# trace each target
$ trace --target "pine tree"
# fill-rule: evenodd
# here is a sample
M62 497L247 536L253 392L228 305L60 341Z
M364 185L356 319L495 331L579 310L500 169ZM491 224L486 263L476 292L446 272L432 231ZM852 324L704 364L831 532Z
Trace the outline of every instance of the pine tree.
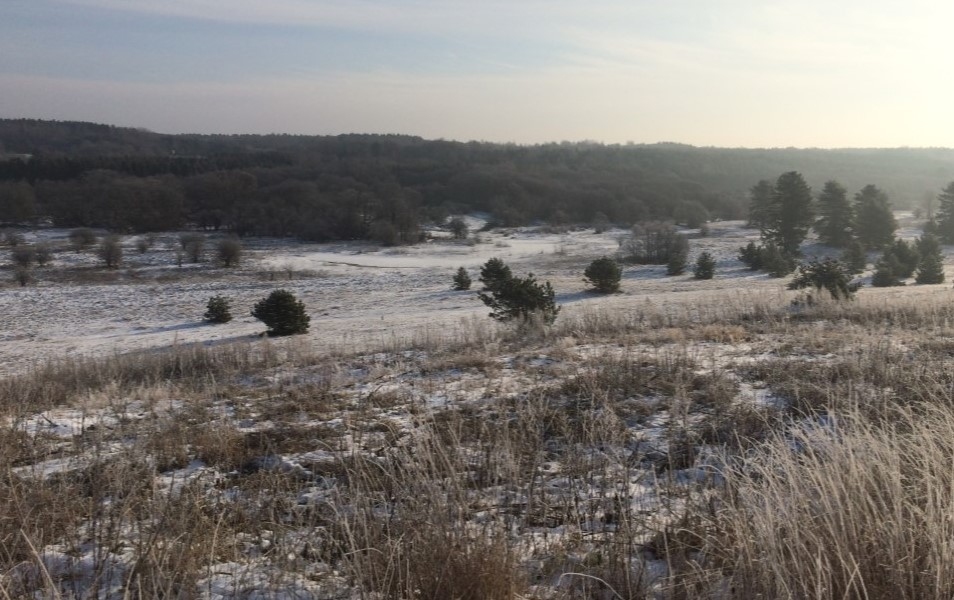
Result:
M490 258L481 268L479 279L486 290L492 291L497 286L513 277L510 268L499 258Z
M774 189L767 223L762 229L763 242L775 244L787 256L798 256L799 249L814 221L811 189L804 180L800 173L793 171L782 174L778 179Z
M897 258L900 268L897 274L901 279L911 277L918 268L921 261L919 246L913 243L909 243L901 239L896 239L890 247L890 252Z
M255 304L250 315L263 322L269 327L268 334L274 336L281 336L308 332L310 319L305 310L304 304L290 292L286 290L274 290L269 296Z
M855 195L854 208L855 215L854 228L855 234L859 242L867 249L874 249L881 248L892 242L897 226L887 195L875 186L869 184Z
M459 267L453 278L453 289L460 291L470 289L472 282L471 278L464 267Z
M750 189L750 199L748 225L761 230L768 224L774 190L773 184L768 180L761 180Z
M820 217L816 222L814 226L821 242L830 246L840 248L846 247L852 240L851 228L853 220L853 214L852 207L847 197L847 190L836 181L827 181L819 197L818 206Z
M617 262L605 256L595 260L585 269L584 274L585 281L593 286L594 290L600 293L613 293L619 291L620 283L622 272Z
M496 320L505 321L516 319L527 321L538 314L546 325L553 324L561 308L555 304L555 293L549 281L539 285L531 272L526 278L520 278L512 277L499 283L488 293L480 292L478 296L484 304L491 308L490 316Z
M232 320L230 301L227 298L220 295L215 295L209 299L207 306L207 310L204 316L205 320L212 323L226 323Z
M890 250L886 250L875 265L875 271L872 277L871 285L874 287L883 287L902 286L905 284L897 274L902 268L896 256Z
M916 282L919 284L936 284L943 283L945 277L943 265L943 257L940 243L936 237L929 234L925 234L919 239L917 244L920 260L917 269Z
M937 233L941 241L946 244L954 244L954 181L951 181L942 191L938 197L938 208L936 218Z
M847 270L852 274L858 274L863 272L867 266L867 255L862 245L857 240L853 240L847 247L843 253L841 259Z
M839 261L829 258L820 261L816 260L799 265L796 275L787 287L794 290L812 287L818 291L827 290L834 300L851 300L858 285L851 285L851 276Z
M694 269L694 279L705 280L712 279L715 272L716 262L710 252L702 252L697 258Z
M668 259L666 263L667 269L667 275L674 276L683 274L686 270L688 258L689 248L688 240L682 235L678 235L677 240L678 240L670 250Z

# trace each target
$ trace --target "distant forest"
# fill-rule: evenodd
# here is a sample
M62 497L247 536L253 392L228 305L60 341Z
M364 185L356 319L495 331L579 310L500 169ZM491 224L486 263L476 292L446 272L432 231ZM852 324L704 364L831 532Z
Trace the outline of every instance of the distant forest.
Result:
M190 227L228 230L241 235L293 236L316 241L371 238L387 243L416 242L424 225L444 222L449 214L484 212L498 225L590 223L597 219L625 226L644 220L697 221L701 219L737 219L747 217L750 188L761 179L774 180L780 173L799 170L817 193L828 179L836 179L852 192L872 183L887 193L896 208L924 206L954 177L954 149L739 149L699 148L680 144L614 145L564 142L531 146L435 140L399 135L170 135L90 123L0 119L0 223L23 223L47 220L61 227L98 227L120 232L143 232Z

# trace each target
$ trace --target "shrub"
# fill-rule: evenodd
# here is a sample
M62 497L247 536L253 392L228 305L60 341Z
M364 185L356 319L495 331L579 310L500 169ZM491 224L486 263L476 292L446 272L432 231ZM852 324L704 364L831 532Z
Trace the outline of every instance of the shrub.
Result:
M39 242L34 246L36 261L39 266L46 266L51 262L53 257L53 250L49 243L45 242Z
M136 248L139 253L143 254L150 249L154 244L156 240L156 234L150 233L139 237L136 241Z
M306 333L309 327L310 319L305 310L304 304L290 292L286 290L275 290L266 298L258 302L251 311L251 315L264 323L269 327L268 334L274 336L279 336Z
M204 319L209 322L216 323L226 323L232 320L230 301L227 298L220 295L215 295L209 299L207 306L207 310L204 315Z
M668 264L672 255L686 249L687 241L683 235L679 234L675 227L669 223L652 222L635 226L630 237L621 242L620 251L623 261L639 264L655 264L659 265Z
M85 250L90 248L97 242L97 236L93 230L88 228L78 228L70 232L69 237L70 242L74 250L79 251Z
M24 244L25 242L25 238L22 233L12 230L7 230L3 232L3 242L7 245L14 248Z
M702 252L697 259L694 269L694 279L705 280L712 279L715 272L716 262L712 255L708 252Z
M472 282L471 278L464 267L459 267L453 278L453 289L458 291L463 290L469 290Z
M555 293L549 281L539 285L532 273L523 279L511 277L498 283L491 289L489 294L482 292L477 295L492 311L489 316L497 320L506 321L518 318L523 321L529 321L533 315L539 315L545 324L553 324L560 310L554 301Z
M11 261L16 268L28 269L33 265L36 260L36 253L34 247L28 245L20 244L21 245L14 246L11 251Z
M181 235L179 239L182 250L192 263L196 263L200 262L204 248L205 238L203 235L196 233L186 233Z
M502 283L512 278L512 274L510 268L499 258L491 258L481 267L479 279L486 290L492 291Z
M594 290L600 293L613 293L619 291L621 276L622 272L618 264L615 260L604 256L595 260L585 269L584 273L585 281L593 286Z
M459 217L455 217L448 222L448 227L454 239L465 239L468 234L468 227L465 221Z
M600 234L608 230L611 226L609 219L605 213L601 212L596 212L593 217L591 224L594 230L594 233Z
M819 292L824 289L836 300L851 300L858 286L851 283L851 276L846 268L839 261L829 258L820 261L816 260L799 265L798 270L793 280L789 283L788 288L793 290L809 288L813 288Z
M242 250L242 246L239 240L233 236L219 241L216 248L217 256L219 261L222 266L227 268L237 266L241 260Z
M101 241L97 252L99 256L103 261L106 267L112 269L118 268L122 260L123 252L119 236L115 235L105 236Z
M31 270L29 268L19 267L14 268L14 280L22 287L27 286L33 279Z

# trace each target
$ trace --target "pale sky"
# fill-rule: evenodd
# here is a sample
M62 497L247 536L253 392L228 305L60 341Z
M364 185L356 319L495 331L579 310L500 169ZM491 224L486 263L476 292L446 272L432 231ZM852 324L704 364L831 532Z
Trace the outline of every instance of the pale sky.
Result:
M950 44L954 5L951 1L827 0L772 1L720 0L441 0L0 0L0 117L94 121L170 133L403 133L432 138L526 143L589 140L611 143L672 141L697 145L761 147L845 147L954 146L954 47Z

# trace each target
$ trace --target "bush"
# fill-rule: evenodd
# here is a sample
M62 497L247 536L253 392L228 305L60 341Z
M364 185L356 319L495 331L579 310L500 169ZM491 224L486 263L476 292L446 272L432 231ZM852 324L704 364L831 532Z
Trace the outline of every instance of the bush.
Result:
M471 278L464 267L460 267L455 274L453 278L453 289L458 291L465 290L469 290L472 282Z
M45 242L39 242L34 246L36 262L41 266L46 266L52 261L53 255L53 250L49 243Z
M771 277L780 278L788 275L796 268L796 262L794 257L786 253L780 248L774 244L766 244L761 250L761 268L765 270Z
M712 255L708 252L702 252L697 259L694 269L694 279L705 280L712 279L715 272L716 262Z
M205 242L205 237L197 233L186 233L181 235L179 239L182 250L192 263L196 263L200 262L204 248Z
M219 241L216 250L218 259L221 265L227 268L237 266L241 260L242 250L242 246L239 240L233 237L229 237Z
M554 301L555 293L549 281L539 285L532 273L525 279L511 277L505 280L497 282L494 288L490 289L490 294L481 292L477 295L485 304L492 309L490 316L496 320L505 321L516 319L527 321L531 319L533 315L539 315L545 324L553 324L560 310Z
M11 253L11 261L16 268L30 269L36 260L36 252L33 246L21 244L12 248Z
M97 242L97 237L94 231L88 228L79 228L70 232L69 237L70 242L74 250L79 251L85 250L90 248Z
M118 268L122 261L123 253L120 237L116 235L110 235L102 239L97 252L99 256L103 261L106 267L112 269Z
M825 290L836 300L850 300L859 286L851 284L851 276L846 268L839 261L829 258L820 261L816 260L809 263L799 265L798 270L793 280L789 283L788 288L793 290L809 288L813 288L818 291Z
M448 222L448 227L454 239L466 239L468 232L468 227L465 221L459 217L455 217Z
M486 290L492 291L502 283L512 278L512 274L510 268L499 258L491 258L481 267L479 279Z
M310 319L305 310L304 304L290 292L286 290L275 290L266 298L258 302L251 311L251 315L264 323L269 327L268 334L274 336L279 336L306 333L309 327Z
M623 261L638 264L655 264L659 265L668 264L673 254L687 249L687 239L679 233L673 225L667 223L651 222L635 226L630 237L621 243L620 253Z
M204 315L205 320L212 323L226 323L232 320L230 301L227 298L220 295L215 295L209 299L207 306L207 310Z
M619 291L620 283L622 272L618 264L615 260L604 256L595 260L585 269L584 273L585 281L593 286L594 290L600 293L613 293Z

